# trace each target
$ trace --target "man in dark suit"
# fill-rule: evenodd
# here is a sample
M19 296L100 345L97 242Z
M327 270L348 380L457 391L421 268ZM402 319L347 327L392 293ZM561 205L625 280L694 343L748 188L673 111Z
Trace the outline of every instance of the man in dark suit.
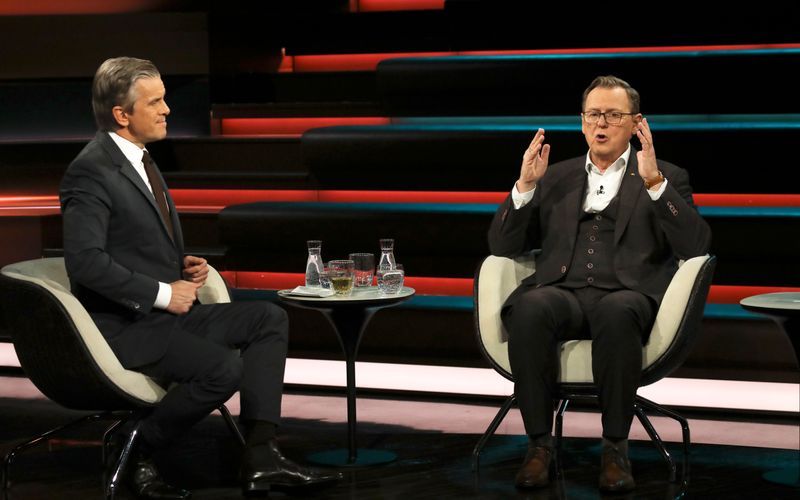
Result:
M529 450L515 481L519 488L544 487L549 481L552 448L553 394L557 378L559 341L582 338L592 339L592 368L602 412L603 448L599 486L603 491L627 491L634 487L627 451L627 439L633 415L633 403L641 373L642 347L654 321L658 306L680 260L708 253L711 231L696 211L686 170L656 158L650 126L641 114L639 93L626 82L613 76L597 77L584 92L582 106L582 130L589 148L587 155L548 166L550 149L540 128L523 156L520 175L510 195L495 214L489 233L489 244L493 255L514 257L534 249L542 249L536 260L536 272L514 291L503 306L502 319L509 336L509 357L515 380L515 392L529 439ZM631 148L630 141L634 135L641 141L641 152Z
M176 436L240 391L241 419L246 429L247 444L242 461L243 492L256 494L277 487L303 486L333 480L340 477L303 468L282 456L274 437L279 418L288 335L287 315L280 307L262 302L203 305L196 303L197 291L204 283L209 269L204 259L185 254L179 216L161 175L144 146L166 137L169 109L165 101L165 89L158 70L150 61L124 57L107 60L100 66L93 81L92 104L99 131L68 167L61 185L65 261L73 291L90 314L123 366L146 374L165 384L177 383L142 423L130 483L141 498L189 498L190 492L164 483L151 459L152 452L168 445Z

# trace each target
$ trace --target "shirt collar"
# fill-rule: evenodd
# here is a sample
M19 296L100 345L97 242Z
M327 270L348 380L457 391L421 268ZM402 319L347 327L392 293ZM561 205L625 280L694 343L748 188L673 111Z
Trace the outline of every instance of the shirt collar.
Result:
M146 150L141 148L135 144L124 138L114 132L107 132L111 138L120 149L126 158L134 167L138 168L142 163L143 155Z
M612 172L624 169L627 164L628 164L631 151L631 145L629 143L626 149L618 159L610 165L606 172ZM585 170L589 173L600 173L599 169L591 161L589 152L588 151L586 157Z

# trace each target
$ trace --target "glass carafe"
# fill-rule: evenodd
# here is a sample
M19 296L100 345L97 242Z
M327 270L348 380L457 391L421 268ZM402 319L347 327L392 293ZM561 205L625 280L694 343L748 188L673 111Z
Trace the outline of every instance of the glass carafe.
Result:
M310 287L320 287L320 273L324 268L321 256L321 240L307 240L308 254L305 276L305 286Z

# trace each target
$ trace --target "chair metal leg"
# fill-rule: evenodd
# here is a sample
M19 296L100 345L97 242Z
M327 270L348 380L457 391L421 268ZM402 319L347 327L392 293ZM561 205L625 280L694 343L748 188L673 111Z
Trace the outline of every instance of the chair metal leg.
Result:
M652 401L637 395L635 408L639 407L641 412L641 407L645 408L651 411L656 412L673 419L681 425L683 445L682 478L682 482L688 482L690 475L690 444L691 444L688 420L679 414L660 405ZM674 463L671 463L671 468L670 481L675 482Z
M562 399L559 403L556 413L555 420L555 441L554 445L556 450L560 450L563 432L563 417L568 407L570 400L568 399Z
M223 404L218 407L218 410L222 416L230 430L234 435L243 447L245 444L245 440L239 428L226 406Z
M16 446L6 454L3 460L2 471L2 488L5 493L8 489L10 480L9 479L10 467L18 454L24 450L29 448L49 439L54 435L74 426L90 421L97 420L103 417L106 414L100 413L85 416L50 430L26 441Z
M141 426L141 419L135 425L125 442L119 456L116 461L111 475L108 481L104 484L105 488L105 495L107 500L113 500L119 488L124 470L130 457Z
M111 445L111 439L115 434L117 430L122 424L126 422L126 419L121 419L116 421L110 426L106 430L103 435L102 440L101 461L104 467L106 468L109 457L109 452Z
M512 393L505 401L494 418L485 432L481 437L475 447L472 454L472 470L477 471L479 467L480 454L488 441L493 435L517 398Z
M675 482L676 476L676 466L674 461L664 445L662 440L655 429L652 425L649 419L642 409L638 404L634 404L634 411L637 417L642 424L651 439L664 460L667 462L669 470L669 482Z

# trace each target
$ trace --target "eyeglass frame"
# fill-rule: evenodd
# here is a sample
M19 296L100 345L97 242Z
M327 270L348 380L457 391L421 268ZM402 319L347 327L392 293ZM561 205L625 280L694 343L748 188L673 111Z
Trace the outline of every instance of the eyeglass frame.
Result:
M607 111L603 112L594 110L587 111L581 112L581 117L585 120L587 124L593 125L599 123L601 117L605 120L607 124L615 126L620 125L623 121L623 116L631 116L636 115L639 113L627 112L611 111ZM613 122L609 120L609 114L619 114L619 121ZM598 115L596 120L592 122L587 119L587 115L591 113L595 113Z

